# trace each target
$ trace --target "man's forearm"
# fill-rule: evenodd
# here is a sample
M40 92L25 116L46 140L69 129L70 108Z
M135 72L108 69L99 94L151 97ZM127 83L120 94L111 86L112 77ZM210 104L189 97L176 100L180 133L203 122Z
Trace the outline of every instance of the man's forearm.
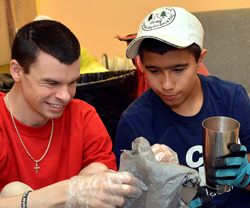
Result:
M29 195L28 206L30 208L64 208L65 200L66 202L68 194L69 186L69 180L65 180L43 188L32 192L31 191ZM18 195L12 197L0 198L0 208L7 208L5 207L12 208L19 208L21 207L22 195Z

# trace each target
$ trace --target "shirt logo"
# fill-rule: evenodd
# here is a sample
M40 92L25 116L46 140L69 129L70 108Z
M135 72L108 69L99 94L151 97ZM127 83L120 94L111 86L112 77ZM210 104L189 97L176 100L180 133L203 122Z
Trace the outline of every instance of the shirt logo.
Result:
M162 7L164 8L160 8L151 13L148 17L142 24L142 29L146 31L148 31L158 29L166 26L172 23L174 20L176 16L176 13L174 9L169 7Z

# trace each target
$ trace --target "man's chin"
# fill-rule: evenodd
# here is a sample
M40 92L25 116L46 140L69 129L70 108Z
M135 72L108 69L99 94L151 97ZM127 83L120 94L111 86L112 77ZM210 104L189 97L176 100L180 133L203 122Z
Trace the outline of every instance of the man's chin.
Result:
M51 113L46 116L47 119L56 119L61 117L64 111L63 111L59 113Z

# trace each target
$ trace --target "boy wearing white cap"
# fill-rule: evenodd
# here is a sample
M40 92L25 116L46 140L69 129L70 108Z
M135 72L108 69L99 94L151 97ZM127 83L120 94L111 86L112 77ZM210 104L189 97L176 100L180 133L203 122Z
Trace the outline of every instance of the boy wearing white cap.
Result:
M196 169L200 174L203 181L201 185L205 186L204 166L202 152L203 139L202 130L202 121L208 117L219 116L224 116L233 118L240 122L241 126L239 136L241 143L232 145L238 149L235 153L230 148L231 155L222 159L224 164L222 167L216 166L211 172L215 183L232 186L230 191L220 195L207 191L208 195L213 196L213 204L218 207L241 207L250 206L249 188L250 176L249 178L250 167L247 157L250 150L250 101L247 92L241 85L231 82L222 80L213 76L206 76L197 74L207 52L203 47L203 41L204 33L202 25L196 17L184 9L176 7L163 7L157 9L148 15L142 22L139 28L137 36L129 45L126 53L127 57L132 59L139 54L141 59L146 77L151 88L144 93L128 107L121 117L117 131L114 151L119 165L121 150L126 149L131 149L131 142L138 137L142 136L148 140L151 145L159 143L171 147L178 155L180 164Z

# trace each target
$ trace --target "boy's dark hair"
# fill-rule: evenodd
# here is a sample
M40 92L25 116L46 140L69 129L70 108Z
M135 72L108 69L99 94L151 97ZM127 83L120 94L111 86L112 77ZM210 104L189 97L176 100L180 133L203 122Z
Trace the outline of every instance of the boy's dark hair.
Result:
M49 20L41 20L29 23L19 29L14 40L12 48L12 54L11 58L17 60L19 64L23 67L24 73L29 74L29 69L31 64L35 63L38 56L42 51L49 54L57 59L62 63L70 65L80 57L80 45L78 40L74 34L65 26L57 21Z
M142 62L143 62L143 52L145 51L152 52L163 55L163 54L168 52L169 51L177 50L179 49L175 47L167 44L161 41L151 38L145 38L141 43L139 49L139 55ZM196 44L194 43L188 47L184 48L184 50L186 50L192 54L195 58L197 64L201 53L201 48Z

